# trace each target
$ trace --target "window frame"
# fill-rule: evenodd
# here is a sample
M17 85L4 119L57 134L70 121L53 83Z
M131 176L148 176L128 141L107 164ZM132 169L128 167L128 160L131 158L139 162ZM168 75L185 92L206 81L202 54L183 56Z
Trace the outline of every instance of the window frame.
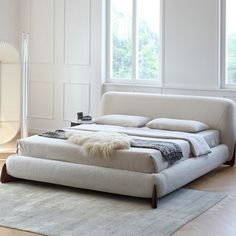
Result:
M235 84L229 83L227 83L227 37L226 39L227 35L226 30L227 30L226 9L227 11L226 2L228 0L220 0L220 21L219 19L220 27L220 79L220 88L225 89L236 89L236 82Z
M106 3L106 40L107 41L106 48L106 82L114 84L126 84L130 85L135 84L142 84L149 85L162 86L163 82L164 52L164 14L164 1L160 0L160 28L159 32L160 36L159 41L159 52L160 52L159 56L160 60L159 69L159 78L154 80L142 79L137 78L138 60L137 53L138 47L137 40L138 42L137 31L137 20L136 22L137 14L137 0L132 0L132 46L133 44L132 51L132 79L125 79L127 78L121 79L113 78L111 77L112 67L112 52L111 48L112 42L111 31L112 33L111 16L111 0L107 0Z

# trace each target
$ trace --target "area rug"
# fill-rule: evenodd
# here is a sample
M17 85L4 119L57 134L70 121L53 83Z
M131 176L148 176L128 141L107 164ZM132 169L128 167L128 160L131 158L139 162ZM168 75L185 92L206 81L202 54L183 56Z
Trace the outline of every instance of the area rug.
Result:
M166 236L170 235L182 226L194 218L198 216L224 198L225 196L222 194L186 189L180 189L164 197L159 200L157 209L152 209L147 199L143 199L103 193L47 184L24 181L19 181L6 184L0 184L0 225L34 232L54 236L71 236L94 235L98 236L115 235L149 235Z

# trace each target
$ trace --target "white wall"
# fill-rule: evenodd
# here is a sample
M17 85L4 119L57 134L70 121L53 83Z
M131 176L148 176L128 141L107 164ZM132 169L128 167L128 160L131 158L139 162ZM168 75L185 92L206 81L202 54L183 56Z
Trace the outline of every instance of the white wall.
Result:
M10 43L17 48L19 48L19 18L20 20L19 13L19 9L20 3L19 5L19 0L0 0L0 40L6 41Z
M29 112L30 118L30 130L44 130L53 129L69 125L69 120L74 119L78 110L87 113L96 114L98 102L100 98L103 70L102 64L104 47L102 28L103 23L102 6L103 0L21 0L21 29L31 33L31 56ZM228 97L236 100L234 91L220 89L219 82L219 58L220 44L219 40L220 0L164 0L165 4L164 19L164 48L163 81L162 87L148 86L134 86L105 84L102 91L108 90L150 92L167 94L171 93L175 94L219 96Z
M219 60L219 0L167 0L165 6L165 52L165 64L164 71L165 77L164 84L166 87L185 88L212 89L218 88L218 82L219 74L218 75Z
M48 130L68 126L71 120L76 118L76 111L82 111L86 114L95 114L97 110L97 105L100 98L100 94L101 62L100 57L102 48L101 47L101 1L93 0L21 0L21 29L30 33L30 53L31 67L30 65L29 125L31 130Z

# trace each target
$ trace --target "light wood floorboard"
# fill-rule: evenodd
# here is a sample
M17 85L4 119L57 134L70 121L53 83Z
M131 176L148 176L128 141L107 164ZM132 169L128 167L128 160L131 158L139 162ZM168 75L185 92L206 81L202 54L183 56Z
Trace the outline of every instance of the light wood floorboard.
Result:
M201 190L205 191L226 193L227 197L226 198L211 208L201 215L185 225L174 234L174 236L235 236L236 234L236 167L223 166L218 168L210 173L194 181L186 186L188 188ZM0 235L9 236L35 236L40 234L34 234L22 231L0 227ZM5 159L9 154L4 153L0 153L0 169L3 164ZM14 149L16 144L13 142L7 146Z
M19 230L10 228L2 227L0 227L0 236L42 236L39 234L37 234L29 232Z
M174 236L200 236L204 235L211 236L236 236L236 167L222 166L210 173L194 181L185 187L206 191L226 193L227 197L226 198L207 211L184 226L175 233Z

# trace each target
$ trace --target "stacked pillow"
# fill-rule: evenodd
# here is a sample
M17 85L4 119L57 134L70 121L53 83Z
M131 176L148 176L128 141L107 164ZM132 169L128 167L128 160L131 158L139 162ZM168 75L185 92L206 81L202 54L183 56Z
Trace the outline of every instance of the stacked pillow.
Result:
M95 120L94 119L94 123L104 125L112 125L128 127L142 127L146 125L148 127L152 129L156 129L174 131L178 131L185 132L194 133L209 129L208 125L199 121L189 120L176 119L166 118L159 118L151 120L151 118L142 116L122 115L117 114L114 114L110 115L105 115L100 117Z
M114 125L128 127L139 127L146 126L144 125L152 119L148 117L139 116L123 115L113 114L115 115L105 115L100 117L93 121L97 124L108 125Z
M172 119L168 118L157 118L147 123L146 126L153 129L159 129L164 130L177 131L194 133L199 132L204 130L209 129L209 126L206 124L198 121L190 120Z

